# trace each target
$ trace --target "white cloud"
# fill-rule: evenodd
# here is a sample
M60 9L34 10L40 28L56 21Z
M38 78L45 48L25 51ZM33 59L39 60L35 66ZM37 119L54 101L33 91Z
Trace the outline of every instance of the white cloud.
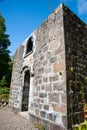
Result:
M87 0L78 0L78 10L79 14L86 14L87 12Z

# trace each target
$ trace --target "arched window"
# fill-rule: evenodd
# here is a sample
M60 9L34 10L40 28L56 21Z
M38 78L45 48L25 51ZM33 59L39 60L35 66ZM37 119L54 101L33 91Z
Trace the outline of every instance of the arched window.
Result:
M33 52L33 37L30 37L27 43L26 52L26 54Z

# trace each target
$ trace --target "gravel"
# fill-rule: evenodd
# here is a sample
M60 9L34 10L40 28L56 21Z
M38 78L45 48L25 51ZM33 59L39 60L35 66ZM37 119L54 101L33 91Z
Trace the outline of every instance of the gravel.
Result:
M36 129L35 129L33 124L28 120L14 113L10 108L6 107L1 109L0 110L0 130L38 130Z

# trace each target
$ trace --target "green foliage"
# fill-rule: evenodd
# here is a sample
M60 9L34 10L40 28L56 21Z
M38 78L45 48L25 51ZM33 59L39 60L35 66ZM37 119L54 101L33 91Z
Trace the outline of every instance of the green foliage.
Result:
M36 123L34 124L35 128L38 128L38 130L45 130L44 126L42 124Z
M7 77L3 76L1 81L0 82L0 86L2 87L6 87L7 85L6 78Z
M8 101L9 97L9 93L10 89L6 87L2 88L4 87L0 87L0 99L5 99L3 100Z
M87 130L87 122L86 119L84 123L77 126L72 129L74 130Z
M87 83L87 75L85 78L85 82Z
M69 67L69 71L72 72L74 71L74 67Z
M9 87L11 76L11 72L12 64L9 63L12 62L9 54L10 52L8 49L9 45L10 47L9 35L8 35L5 33L6 31L5 21L1 14L0 15L0 86L4 86L5 85L6 87L6 84L8 88Z

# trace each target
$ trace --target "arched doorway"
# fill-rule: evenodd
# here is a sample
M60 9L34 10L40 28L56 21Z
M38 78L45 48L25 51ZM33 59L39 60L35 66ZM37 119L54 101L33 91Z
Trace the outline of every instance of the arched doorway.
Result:
M28 70L27 69L24 73L24 81L23 85L24 83L23 87L22 98L22 104L21 111L28 111L29 97L30 83L30 71Z

